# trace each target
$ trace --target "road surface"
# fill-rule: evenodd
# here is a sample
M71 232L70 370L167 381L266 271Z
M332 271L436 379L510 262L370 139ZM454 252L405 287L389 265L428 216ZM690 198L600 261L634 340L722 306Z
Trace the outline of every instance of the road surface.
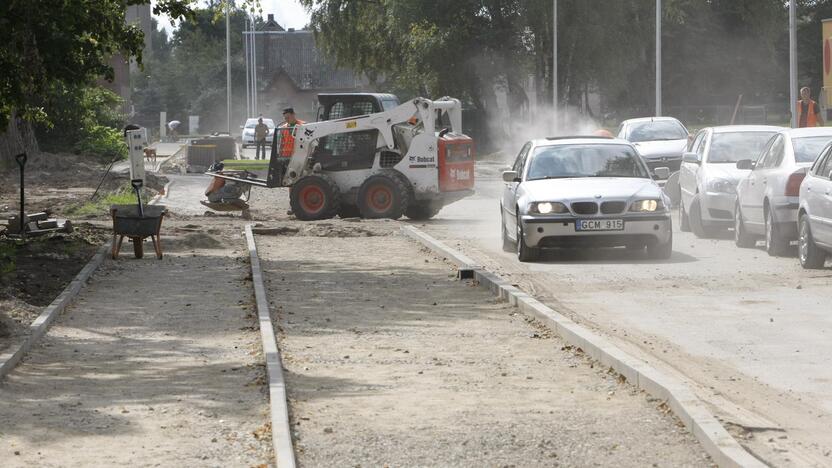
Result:
M670 261L653 261L640 254L618 249L590 251L554 251L533 264L519 264L514 254L501 251L499 220L499 197L504 184L499 180L499 163L481 164L477 195L445 208L436 219L417 225L470 255L491 270L500 272L559 311L613 339L620 346L667 371L685 379L714 410L728 428L751 451L776 466L829 466L832 462L832 370L827 357L832 355L832 309L828 303L832 293L832 270L803 271L796 258L771 258L762 248L743 250L735 247L730 232L720 239L697 239L691 233L674 232L674 252Z

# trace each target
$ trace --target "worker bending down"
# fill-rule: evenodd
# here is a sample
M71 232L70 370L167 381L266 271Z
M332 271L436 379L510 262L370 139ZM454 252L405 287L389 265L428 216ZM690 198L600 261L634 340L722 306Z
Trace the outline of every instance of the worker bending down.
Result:
M211 182L205 192L209 202L214 203L232 203L240 199L243 194L243 189L241 185L235 182L219 177L213 177ZM224 166L220 161L212 165L209 169L210 172L222 173Z

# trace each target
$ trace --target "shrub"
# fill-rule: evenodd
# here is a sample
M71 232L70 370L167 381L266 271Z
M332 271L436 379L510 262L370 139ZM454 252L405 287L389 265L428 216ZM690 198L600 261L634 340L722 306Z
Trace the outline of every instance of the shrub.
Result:
M109 161L115 159L126 159L128 154L128 149L120 131L113 128L100 125L93 125L87 129L83 137L78 141L74 147L74 152L81 154L86 154L99 157Z

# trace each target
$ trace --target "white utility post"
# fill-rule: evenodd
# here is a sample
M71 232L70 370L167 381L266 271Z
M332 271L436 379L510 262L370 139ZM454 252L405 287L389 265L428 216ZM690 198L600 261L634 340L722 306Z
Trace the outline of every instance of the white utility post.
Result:
M251 116L251 100L249 60L249 39L248 35L249 25L249 18L247 14L244 21L245 26L243 34L245 63L246 71L246 113L245 117L247 118Z
M798 118L796 110L796 105L798 98L797 67L797 48L796 25L796 0L790 0L789 5L789 73L790 101L789 106L791 118L791 126L796 128L798 125Z
M655 74L655 116L662 116L662 40L661 36L662 30L662 4L661 0L656 0L656 16L655 21L656 41Z
M226 75L227 81L227 130L230 136L231 132L231 71L230 36L230 25L231 1L229 1L226 6L226 65L227 71Z
M557 36L558 30L557 12L558 0L553 0L553 30L552 45L553 49L552 70L553 92L553 113L554 117L553 122L554 131L557 132L560 125L559 118L558 85L558 40Z

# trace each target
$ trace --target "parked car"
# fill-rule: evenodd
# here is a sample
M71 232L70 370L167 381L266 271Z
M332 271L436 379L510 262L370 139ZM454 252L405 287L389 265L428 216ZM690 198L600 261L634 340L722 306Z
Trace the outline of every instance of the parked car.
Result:
M245 148L249 146L256 146L254 130L258 122L258 118L248 118L245 124L242 128L242 147ZM270 145L274 134L275 124L273 119L263 118L263 123L269 128L266 140L268 145Z
M625 120L620 124L617 136L632 143L646 162L649 169L654 172L656 168L665 167L669 169L669 173L673 173L679 170L683 154L686 150L689 142L689 133L685 126L677 119L670 117L650 117Z
M720 229L726 229L733 226L736 201L736 188L740 180L748 175L749 170L738 169L735 164L742 159L756 158L770 138L783 127L738 125L730 126L711 127L700 130L695 136L688 152L684 153L679 175L681 198L679 211L681 231L692 231L698 237L711 237Z
M541 249L563 247L611 247L624 246L633 250L642 250L646 247L650 258L668 259L672 252L672 236L669 200L652 177L644 161L630 143L624 140L599 137L568 137L533 140L526 143L518 155L512 168L501 175L506 184L501 201L501 226L504 249L516 249L519 260L524 262L537 259ZM656 173L666 178L668 170L660 167Z
M798 219L798 254L801 265L808 269L823 268L826 259L832 252L832 142L824 148L800 185Z
M735 241L738 247L753 247L760 236L765 239L767 252L774 256L785 255L791 241L797 239L797 216L799 204L799 189L807 171L826 144L832 141L832 128L824 127L787 129L779 132L769 140L756 161L745 159L738 161L736 165L739 170L751 170L747 177L741 180L737 188L737 205L735 209Z

